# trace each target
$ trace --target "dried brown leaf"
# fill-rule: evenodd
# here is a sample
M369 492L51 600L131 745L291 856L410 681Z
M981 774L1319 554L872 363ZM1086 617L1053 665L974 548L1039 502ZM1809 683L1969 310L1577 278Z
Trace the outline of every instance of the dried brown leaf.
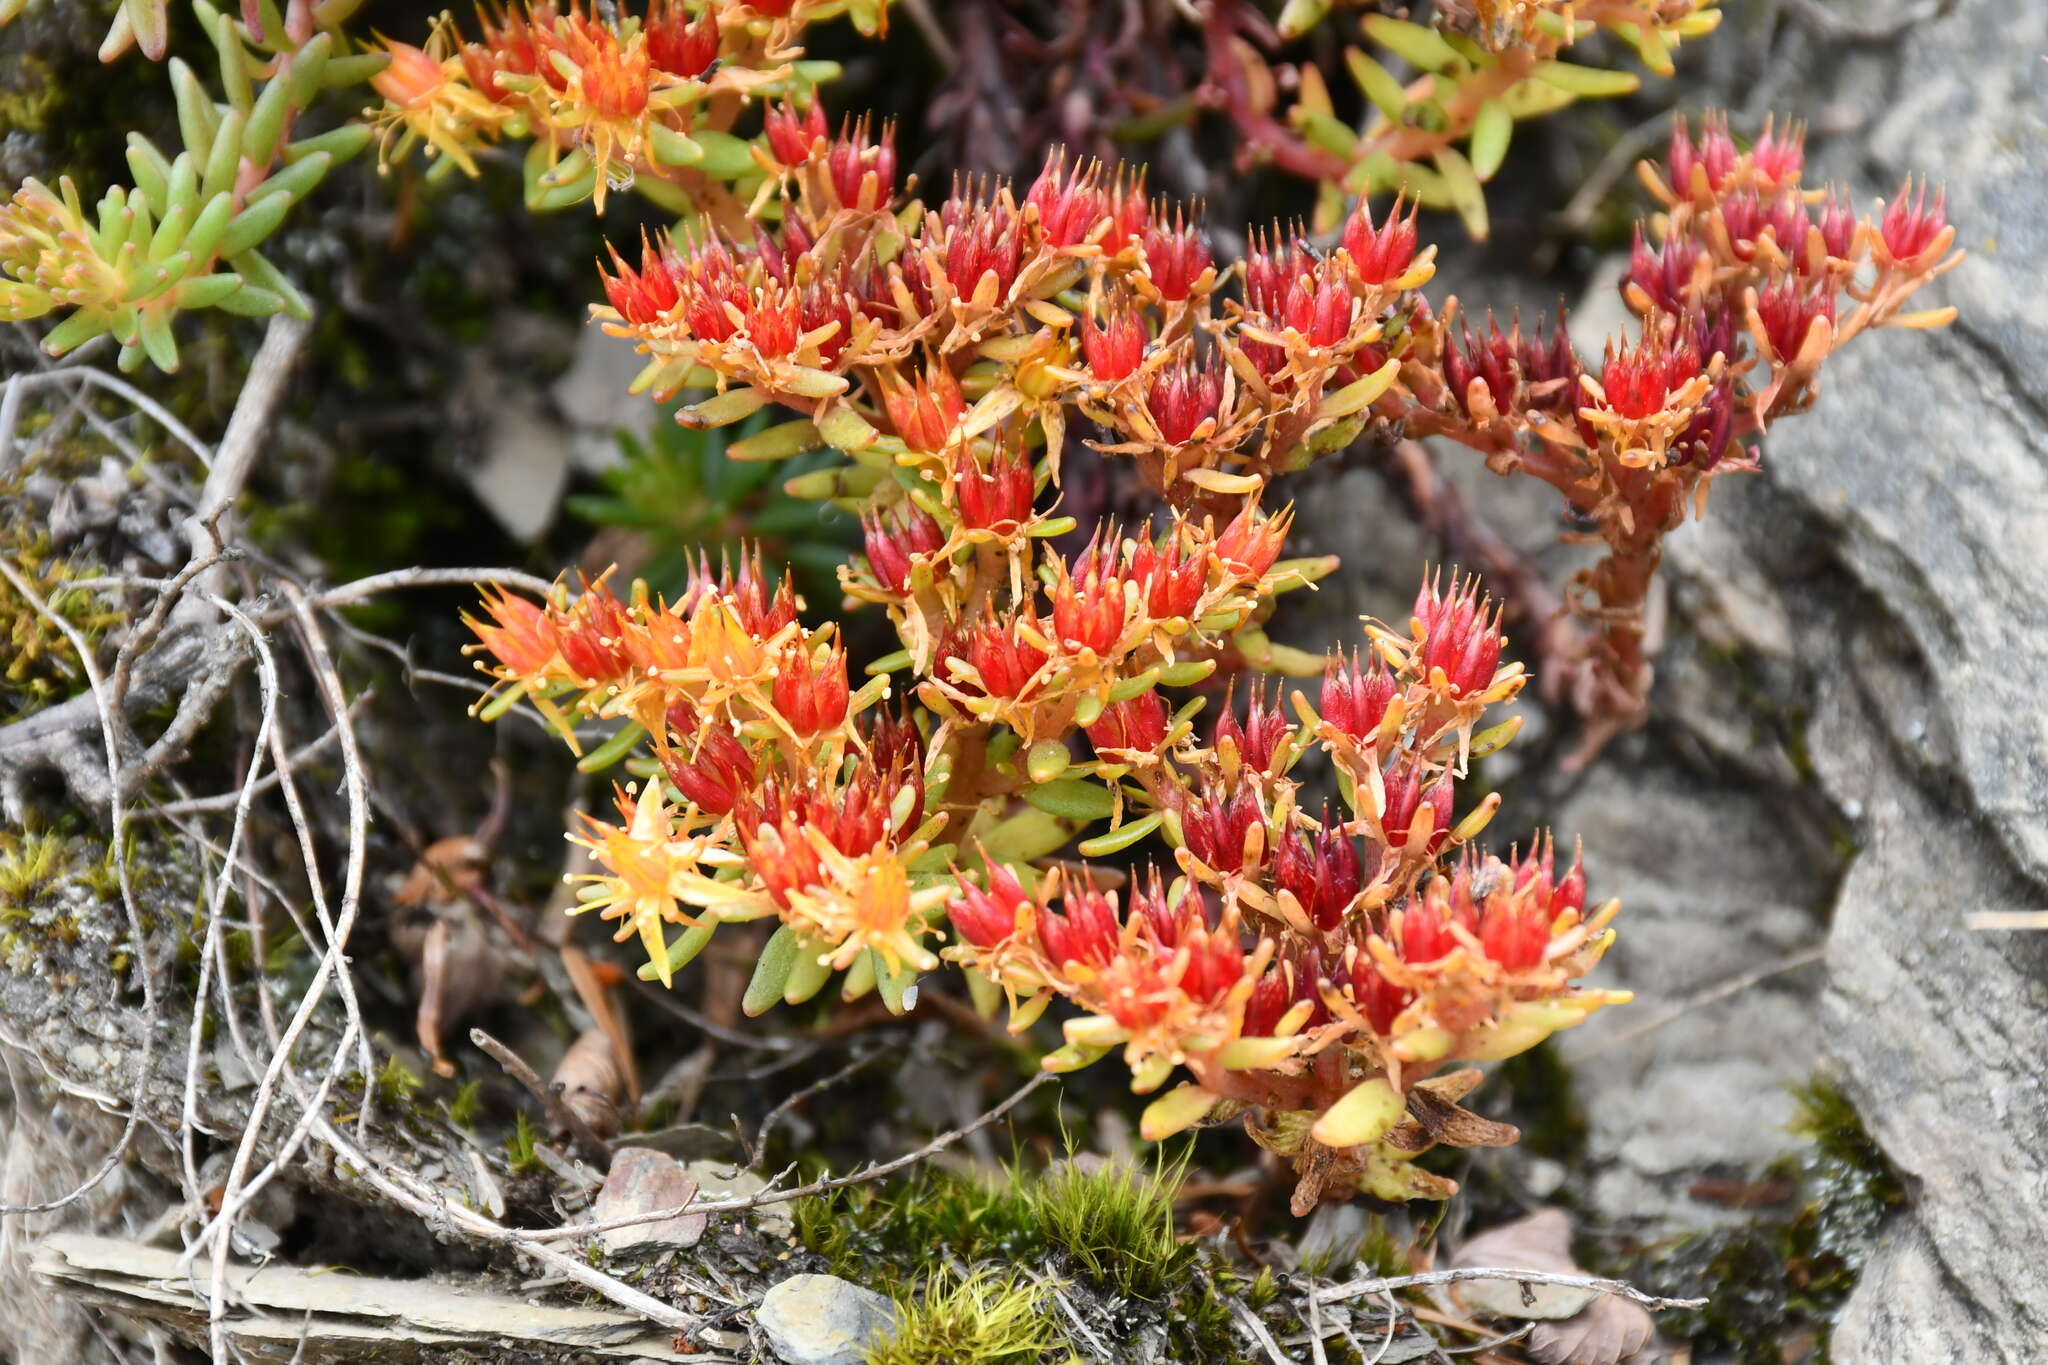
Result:
M1524 1348L1536 1365L1619 1365L1647 1349L1655 1336L1654 1322L1642 1307L1623 1298L1589 1289L1486 1281L1457 1285L1450 1297L1469 1314L1536 1321ZM1586 1275L1570 1255L1572 1224L1563 1210L1550 1208L1490 1230L1464 1243L1447 1266L1538 1270L1565 1275Z
M594 1027L581 1033L562 1058L553 1074L552 1083L561 1087L563 1103L597 1136L606 1139L620 1130L620 1104L625 1091L610 1039L603 1029Z
M1653 1322L1645 1308L1616 1295L1602 1295L1583 1312L1570 1320L1539 1323L1528 1337L1525 1349L1531 1360L1540 1365L1619 1365L1647 1349L1656 1333Z

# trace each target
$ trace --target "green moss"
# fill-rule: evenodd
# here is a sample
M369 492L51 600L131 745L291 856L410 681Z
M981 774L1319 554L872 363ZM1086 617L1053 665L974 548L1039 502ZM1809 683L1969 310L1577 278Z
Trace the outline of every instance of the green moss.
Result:
M1195 1253L1175 1235L1172 1195L1184 1163L1164 1163L1150 1173L1119 1164L1066 1161L1035 1177L1013 1168L1000 1177L927 1171L898 1191L859 1185L798 1202L792 1212L798 1240L841 1274L855 1273L895 1290L943 1250L966 1262L1017 1261L1057 1254L1079 1279L1099 1289L1127 1297L1154 1301L1186 1280Z
M25 830L20 833L0 833L0 918L26 918L26 904L69 869L69 860L66 842L56 833Z
M541 1164L535 1152L537 1135L525 1113L521 1111L515 1117L515 1128L505 1141L509 1170L515 1175L537 1168Z
M1721 1354L1748 1365L1775 1365L1783 1359L1780 1342L1811 1333L1825 1362L1832 1322L1854 1286L1887 1216L1904 1201L1899 1177L1863 1127L1853 1105L1829 1081L1817 1080L1795 1090L1802 1112L1794 1129L1809 1140L1807 1151L1772 1172L1794 1182L1797 1191L1790 1215L1693 1238L1671 1250L1655 1272L1664 1285L1712 1291L1706 1308L1665 1318L1666 1331L1690 1340L1696 1352Z
M470 1081L463 1085L452 1098L446 1101L446 1111L449 1121L457 1127L472 1128L481 1110L482 1092L482 1083L479 1079Z
M396 1056L387 1058L379 1069L376 1079L376 1093L379 1106L389 1109L407 1105L422 1086L422 1079L400 1062Z
M1016 1260L1044 1254L1048 1245L1034 1216L1019 1173L965 1175L927 1170L900 1190L888 1191L875 1186L852 1186L824 1196L797 1201L792 1211L795 1231L804 1246L824 1257L836 1274L878 1277L886 1288L900 1289L904 1275L896 1266L919 1267L943 1249L970 1263L988 1259Z
M0 723L20 718L85 691L87 676L65 631L7 580L0 579L0 690ZM97 576L98 569L54 555L44 534L24 534L0 539L0 546L47 609L89 642L126 617L105 605L94 593L68 586L71 581Z
M1103 1289L1143 1299L1156 1299L1188 1272L1194 1252L1176 1236L1172 1198L1186 1166L1186 1156L1170 1163L1162 1157L1151 1173L1113 1162L1059 1164L1029 1188L1030 1210L1047 1238L1067 1255L1077 1275Z
M983 1270L963 1276L941 1271L928 1278L917 1295L898 1298L898 1324L889 1342L868 1354L868 1365L952 1365L956 1362L986 1362L990 1365L1029 1365L1054 1347L1059 1339L1043 1287L1024 1277Z

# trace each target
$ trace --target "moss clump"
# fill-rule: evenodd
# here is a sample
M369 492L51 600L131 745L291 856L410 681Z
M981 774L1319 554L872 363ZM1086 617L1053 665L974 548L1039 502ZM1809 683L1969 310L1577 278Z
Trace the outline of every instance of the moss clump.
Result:
M1000 1177L928 1172L894 1193L860 1185L797 1203L793 1216L798 1239L839 1273L854 1270L900 1289L904 1274L893 1266L921 1267L942 1250L969 1263L1059 1255L1077 1278L1105 1292L1154 1301L1184 1280L1195 1253L1176 1237L1172 1197L1184 1162L1162 1163L1154 1172L1097 1160L1068 1160L1035 1177L1013 1167Z
M824 1257L835 1274L861 1276L864 1284L879 1278L886 1292L906 1289L904 1266L917 1267L942 1249L970 1263L986 1259L1014 1260L1046 1252L1046 1241L1035 1220L1017 1171L997 1176L926 1171L902 1189L890 1193L873 1186L855 1186L797 1202L792 1212L796 1235L806 1247Z
M1041 1286L1023 1277L982 1270L963 1276L939 1271L928 1278L917 1295L898 1298L899 1321L890 1341L868 1354L868 1365L952 1365L956 1362L986 1362L990 1365L1029 1365L1054 1347L1060 1339Z
M1809 1149L1771 1173L1794 1182L1797 1192L1790 1215L1691 1239L1673 1250L1656 1271L1665 1286L1709 1286L1712 1293L1707 1307L1665 1319L1666 1331L1690 1340L1696 1352L1723 1354L1746 1365L1777 1365L1785 1357L1780 1343L1810 1335L1824 1362L1833 1321L1854 1286L1886 1217L1904 1202L1901 1180L1868 1134L1851 1102L1831 1083L1818 1079L1795 1090L1802 1111L1794 1130L1809 1140Z
M1171 1163L1162 1160L1151 1174L1120 1163L1067 1161L1056 1166L1028 1188L1029 1209L1047 1238L1065 1253L1079 1276L1101 1289L1140 1299L1157 1299L1188 1272L1194 1250L1180 1242L1175 1231L1172 1197L1187 1163L1185 1156Z
M20 718L86 690L86 673L65 632L7 580L0 579L0 690L0 724ZM4 548L10 559L48 609L89 642L125 618L122 612L109 608L93 592L69 586L72 581L96 576L97 570L53 554L46 535L27 535Z
M25 830L19 833L0 832L0 915L11 918L25 916L27 903L69 870L70 862L66 841L56 833Z

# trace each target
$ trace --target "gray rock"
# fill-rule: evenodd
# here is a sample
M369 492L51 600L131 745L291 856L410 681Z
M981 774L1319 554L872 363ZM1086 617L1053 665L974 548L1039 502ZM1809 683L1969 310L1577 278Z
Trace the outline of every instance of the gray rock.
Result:
M628 388L646 362L630 341L610 336L593 324L578 333L572 365L551 388L555 407L574 430L570 455L577 469L591 474L615 466L622 456L616 433L623 430L643 439L651 435L660 418L661 408L644 398L627 396Z
M592 1220L599 1224L625 1217L683 1206L696 1194L698 1186L681 1164L666 1154L646 1148L624 1147L617 1149L592 1211ZM638 1247L693 1247L701 1237L708 1219L700 1214L614 1228L598 1234L605 1251L612 1254Z
M1891 1226L1841 1318L1831 1354L1840 1363L2038 1360L2048 1335L2048 1270L2038 1253L2039 1230L2048 1224L2048 1156L2036 1136L2044 1107L2040 1065L2048 1040L2048 936L1966 929L1967 911L2048 907L2048 736L2037 693L2048 672L2048 223L2048 94L2039 55L2048 44L2048 7L1962 0L1946 18L1917 27L1907 40L1840 63L1818 51L1808 63L1815 109L1833 101L1868 132L1832 145L1822 169L1852 180L1860 203L1891 192L1910 170L1942 182L1970 259L1936 285L1932 302L1957 304L1962 318L1950 329L1867 337L1832 361L1816 412L1772 433L1766 490L1811 519L1839 566L1827 582L1777 574L1814 672L1808 744L1817 780L1849 822L1860 849L1835 898L1823 1024L1845 1086L1879 1144L1907 1178L1911 1206Z
M882 1295L833 1276L811 1274L792 1277L768 1289L756 1311L756 1319L778 1357L787 1365L861 1365L868 1351L888 1338L896 1322L896 1306Z
M544 412L540 405L528 399L505 396L491 416L479 461L465 472L473 492L511 537L523 541L537 540L552 524L570 473L567 431Z

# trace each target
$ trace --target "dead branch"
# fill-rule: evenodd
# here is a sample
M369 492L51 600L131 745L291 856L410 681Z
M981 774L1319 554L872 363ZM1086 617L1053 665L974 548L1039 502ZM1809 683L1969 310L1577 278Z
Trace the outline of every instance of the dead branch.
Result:
M1709 1301L1703 1298L1683 1299L1653 1297L1620 1280L1525 1270L1476 1267L1463 1267L1404 1276L1360 1278L1317 1291L1315 1298L1325 1304L1363 1296L1411 1288L1445 1286L1462 1282L1490 1280L1586 1289L1627 1299L1653 1310L1701 1308Z
M582 1148L602 1163L609 1163L611 1146L595 1133L581 1114L565 1102L561 1088L545 1083L536 1071L515 1051L482 1029L470 1030L470 1041L494 1060L541 1105L548 1123L557 1130L568 1131Z

